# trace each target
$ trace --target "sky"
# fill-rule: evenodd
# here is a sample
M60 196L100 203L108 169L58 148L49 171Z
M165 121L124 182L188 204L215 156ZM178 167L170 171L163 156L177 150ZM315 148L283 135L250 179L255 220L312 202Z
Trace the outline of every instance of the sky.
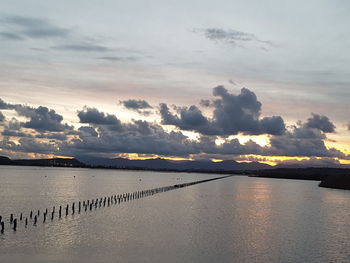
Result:
M281 1L277 0L257 1L160 1L156 0L120 1L83 1L1 0L0 18L0 154L14 158L37 158L57 156L75 157L82 156L141 158L199 159L249 161L259 161L271 164L286 163L304 163L308 165L336 166L350 163L350 54L348 50L350 42L350 18L348 14L350 3L344 0Z

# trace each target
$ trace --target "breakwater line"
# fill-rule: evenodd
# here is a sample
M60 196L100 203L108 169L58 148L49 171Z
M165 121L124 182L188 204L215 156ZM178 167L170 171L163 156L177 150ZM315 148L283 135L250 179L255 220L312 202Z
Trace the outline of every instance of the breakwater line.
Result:
M35 227L41 224L45 224L50 222L68 217L70 215L84 215L90 212L97 211L103 208L110 207L120 204L143 198L157 194L190 186L197 184L213 181L233 176L232 174L224 176L208 179L186 183L172 185L137 191L130 192L119 194L113 194L108 196L98 197L91 199L77 201L62 205L50 207L42 210L34 209L30 210L26 213L22 212L16 215L12 213L7 217L0 216L0 234L3 234L7 231L16 231L22 228Z

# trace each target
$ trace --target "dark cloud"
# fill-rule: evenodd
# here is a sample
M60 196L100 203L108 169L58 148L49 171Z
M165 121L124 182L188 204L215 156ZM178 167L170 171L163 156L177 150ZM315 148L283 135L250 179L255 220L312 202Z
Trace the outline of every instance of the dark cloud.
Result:
M17 131L19 130L4 129L2 133L3 136L21 137L27 137L31 138L34 136L30 134L25 132Z
M0 142L0 146L3 150L7 150L16 152L35 153L49 154L58 153L59 150L57 145L56 144L43 142L37 139L33 138L24 137L19 139L20 140L16 143L8 139L8 137L4 137L4 139Z
M11 16L7 16L3 17L0 21L2 24L7 25L8 31L12 29L12 32L6 32L8 38L10 38L12 33L12 39L18 38L16 40L27 37L30 38L67 38L70 33L70 30L56 26L48 20L29 17L17 16L13 15Z
M152 108L152 107L147 101L143 100L142 100L128 99L130 100L121 101L125 108L133 110L148 109Z
M105 46L92 43L84 43L82 44L74 44L58 45L53 47L53 49L60 50L68 51L83 52L106 52L111 51L111 49Z
M338 168L342 167L342 165L339 161L339 160L332 158L321 158L311 157L310 159L297 161L299 160L287 160L278 163L278 167L287 167L285 168L292 167L304 168L311 167L329 167Z
M149 110L147 109L151 109L153 108L147 101L143 100L129 99L130 100L120 101L120 102L125 108L138 112L139 114L147 116L151 114L152 112Z
M328 117L312 113L312 117L307 120L306 126L310 128L313 128L318 129L326 133L331 133L335 131L335 125L330 121Z
M0 107L14 110L21 116L29 118L28 122L22 122L14 118L1 122L3 139L0 143L1 151L28 153L41 153L74 156L84 155L103 156L119 153L158 154L156 155L190 157L217 156L224 157L244 155L275 156L299 156L350 159L345 154L333 148L327 148L324 142L329 129L314 124L311 120L329 120L314 114L304 122L300 122L280 135L280 131L285 129L282 117L270 117L260 118L261 104L257 99L254 93L246 89L242 89L238 95L231 94L224 88L219 86L214 89L215 99L210 102L213 108L213 118L208 118L203 115L199 108L193 105L189 107L175 107L177 114L172 114L166 104L160 104L160 112L163 123L170 123L178 127L182 130L193 130L201 133L196 140L191 139L180 131L166 131L160 124L139 120L132 120L126 123L121 122L115 115L102 112L95 108L84 107L83 110L77 112L80 122L86 124L77 129L62 123L64 118L54 111L42 106L35 108L18 104L8 104L0 99ZM228 137L232 131L252 134L269 133L270 144L264 147L251 140L243 144L238 139ZM147 104L137 103L131 107L138 108L147 107ZM221 145L216 143L216 135L223 136ZM10 137L17 137L16 142Z
M120 128L121 127L121 123L119 119L116 116L104 113L99 111L95 108L84 107L83 111L78 111L78 115L80 122L81 123L85 123L99 125L108 125Z
M99 57L98 59L110 61L121 62L135 61L139 60L139 58L131 56L126 57L110 56L105 56L103 57Z
M210 107L211 105L211 101L207 99L204 99L200 100L200 106L205 107Z
M91 136L96 137L98 136L98 134L95 129L96 128L94 128L90 126L83 126L78 129L78 130L85 134L87 134Z
M264 117L260 122L261 132L264 133L274 135L282 135L285 131L286 130L284 120L279 116L274 116L272 117Z
M16 105L15 109L18 114L26 117L30 119L29 121L23 123L23 128L30 128L39 131L63 131L67 129L71 129L71 127L66 124L62 124L63 117L55 112L55 110L49 109L47 107L39 106L38 108L34 108L27 106L20 105Z
M215 135L220 134L220 130L212 125L212 124L202 113L197 107L193 105L189 107L178 108L180 115L175 115L171 113L166 103L160 103L159 107L162 120L162 124L169 125L173 125L183 130L191 130L207 135Z
M89 52L104 53L112 50L110 48L100 44L95 40L90 37L85 37L70 29L57 26L47 19L28 17L12 15L3 17L0 20L1 25L5 28L0 34L1 39L14 40L37 39L57 39L56 43L51 48L56 50L80 52ZM133 57L120 57L120 60L129 61L133 60ZM102 59L112 59L112 57L107 57L107 56Z
M254 135L263 134L282 135L285 130L285 125L283 120L280 116L266 117L260 120L261 108L261 104L254 93L244 87L238 95L231 94L222 86L218 86L213 89L213 95L219 98L206 103L214 107L212 120L202 114L201 110L194 106L180 108L180 116L172 114L166 104L160 104L160 112L163 124L174 125L184 130L192 130L207 135L232 135L240 133Z
M13 109L15 106L16 105L7 103L0 98L0 109Z
M40 106L37 108L35 108L19 104L13 104L7 103L0 99L0 109L14 109L17 113L19 115L24 117L29 118L29 121L24 122L20 122L14 118L10 120L7 124L8 134L12 130L18 131L22 128L28 128L33 129L40 132L47 131L60 131L69 130L73 128L62 123L63 117L55 112L55 110L49 109L46 107Z
M257 36L251 33L248 33L231 29L213 28L206 28L202 29L194 29L193 31L204 36L208 39L219 43L227 43L231 45L236 46L241 45L248 42L271 46L272 46L272 42L259 39Z
M164 131L162 127L156 124L152 124L145 121L132 121L130 124L122 124L121 129L117 130L116 129L112 130L104 125L96 125L95 127L98 132L98 136L92 136L85 133L80 135L78 139L67 142L61 145L62 153L79 155L88 153L97 155L103 153L128 153L155 154L181 156L187 156L189 152L193 152L194 150L190 140L180 132L172 132L168 133Z
M233 85L238 85L234 82L236 81L233 81L231 78L228 82Z
M282 136L271 136L270 141L271 147L267 151L268 155L285 156L305 156L309 157L313 156L322 157L333 157L346 158L345 154L333 148L327 148L324 142L326 138L325 134L321 130L307 127L307 123L299 126L294 126L292 130L287 132Z
M5 117L1 111L0 113L0 122L3 122L5 119Z
M0 36L2 39L13 40L23 40L24 38L20 35L10 32L0 32Z
M54 132L56 133L45 133L34 136L37 138L50 139L61 141L63 141L67 140L67 135L63 133L58 133Z

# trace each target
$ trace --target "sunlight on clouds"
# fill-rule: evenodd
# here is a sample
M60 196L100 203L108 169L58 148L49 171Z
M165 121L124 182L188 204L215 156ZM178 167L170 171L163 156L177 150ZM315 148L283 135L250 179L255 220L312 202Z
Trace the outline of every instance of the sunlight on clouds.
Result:
M238 139L241 144L246 144L249 140L253 141L263 147L266 146L268 146L270 142L269 140L269 136L267 135L245 135L239 134L237 135L230 136L227 138L219 138L215 141L217 145L221 145L225 143L227 141L234 139Z
M115 157L120 158L122 158L132 160L140 160L155 159L159 158L174 161L187 161L194 160L191 158L173 157L171 156L164 156L152 154L147 154L129 153L118 153L120 154L116 154Z
M310 160L310 158L306 157L299 157L279 156L271 156L253 155L242 155L238 158L240 159L235 161L240 162L258 162L263 163L274 166L281 162L290 160L301 161L306 160Z

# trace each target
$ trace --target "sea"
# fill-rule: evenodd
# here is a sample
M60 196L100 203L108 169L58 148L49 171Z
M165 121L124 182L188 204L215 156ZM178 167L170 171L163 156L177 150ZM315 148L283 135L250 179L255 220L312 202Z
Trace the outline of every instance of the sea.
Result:
M350 191L319 188L317 181L309 181L250 177L238 175L176 189L108 206L84 210L58 218L57 211L52 221L50 217L43 223L43 213L47 208L49 216L55 205L56 212L60 204L64 209L67 204L126 193L214 178L222 175L198 173L184 173L122 170L15 166L0 166L0 215L5 226L4 233L0 234L0 262L153 262L198 262L202 263L225 262L296 262L350 262ZM9 222L11 213L19 221L15 232ZM40 213L36 226L29 216L31 210L35 215L38 209ZM27 227L23 222L28 218ZM22 212L22 221L18 219Z

